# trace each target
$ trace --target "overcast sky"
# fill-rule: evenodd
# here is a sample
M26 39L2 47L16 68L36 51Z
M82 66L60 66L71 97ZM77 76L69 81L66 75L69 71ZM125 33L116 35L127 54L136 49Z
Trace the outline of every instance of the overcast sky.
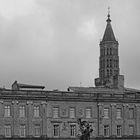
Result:
M111 6L111 17L114 33L119 42L120 68L121 74L125 75L125 86L128 87L140 89L140 0L0 0L0 87L11 88L12 83L16 80L21 83L40 85L44 85L48 89L55 89L64 90L71 86L94 86L94 79L98 77L99 59L99 43L103 36L106 25L107 13L107 7Z

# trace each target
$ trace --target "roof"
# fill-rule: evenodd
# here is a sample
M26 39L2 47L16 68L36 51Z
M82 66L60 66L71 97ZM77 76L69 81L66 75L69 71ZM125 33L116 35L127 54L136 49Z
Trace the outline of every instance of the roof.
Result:
M104 34L102 41L102 42L109 41L116 41L115 36L113 32L113 30L111 24L110 15L108 15L108 19L106 20L107 22L106 28Z
M69 86L68 91L78 92L83 93L122 93L125 91L121 89L116 89L101 87L70 87Z
M116 89L101 87L69 87L68 90L69 91L83 93L111 93L119 94L122 93L120 94L125 93L127 92L128 93L140 93L140 90L136 89L129 88L119 89L116 88Z
M23 90L23 88L26 89L44 89L45 87L46 86L34 85L22 84L17 82L16 80L12 85L12 89L14 90L18 90L22 88Z

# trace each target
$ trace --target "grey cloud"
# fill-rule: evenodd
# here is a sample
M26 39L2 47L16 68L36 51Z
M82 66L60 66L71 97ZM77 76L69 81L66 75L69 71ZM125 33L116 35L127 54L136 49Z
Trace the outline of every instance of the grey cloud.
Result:
M140 68L139 63L139 53L140 49L139 36L140 29L139 28L140 19L138 16L140 12L139 2L135 0L120 1L120 0L107 1L87 0L78 0L74 1L70 0L36 0L37 8L34 14L19 16L14 19L9 21L1 17L0 32L0 60L1 66L0 77L0 83L2 87L4 85L9 88L13 81L17 80L24 83L37 84L41 84L46 85L48 89L65 89L69 86L79 86L81 81L83 86L94 86L94 80L98 75L99 42L103 35L106 26L107 6L111 5L111 16L113 29L116 36L119 40L120 48L119 46L120 56L120 67L122 74L125 74L126 78L126 86L139 88L140 79L139 72ZM97 32L93 38L93 40L91 39L84 38L78 30L83 21L83 20L94 19Z

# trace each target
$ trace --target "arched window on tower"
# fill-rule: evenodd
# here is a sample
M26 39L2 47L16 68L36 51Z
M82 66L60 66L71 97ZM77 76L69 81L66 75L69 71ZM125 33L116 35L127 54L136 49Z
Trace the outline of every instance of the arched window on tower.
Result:
M109 67L109 60L107 58L107 67Z
M112 67L112 59L110 59L110 67Z
M107 55L109 55L109 48L107 48Z
M112 69L110 69L110 74L112 77Z
M112 55L112 48L110 48L110 55Z
M109 70L107 68L107 77L109 77Z

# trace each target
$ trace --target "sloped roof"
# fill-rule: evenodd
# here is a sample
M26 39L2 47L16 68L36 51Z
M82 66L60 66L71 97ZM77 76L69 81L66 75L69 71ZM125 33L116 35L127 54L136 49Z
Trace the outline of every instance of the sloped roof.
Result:
M83 93L116 93L114 94L118 93L116 94L123 93L127 93L125 92L130 93L140 93L140 90L131 88L117 89L108 88L100 87L69 87L68 90L69 91Z
M15 90L20 90L21 88L24 89L22 88L29 89L44 89L45 87L46 86L34 85L22 84L17 82L16 80L12 85L12 89Z
M104 42L105 41L116 41L115 36L113 32L113 30L111 24L110 15L108 15L108 19L106 20L107 22L106 28L104 34L102 41Z
M68 91L76 92L85 93L123 93L124 91L125 90L117 89L108 88L100 87L70 87L69 86Z

